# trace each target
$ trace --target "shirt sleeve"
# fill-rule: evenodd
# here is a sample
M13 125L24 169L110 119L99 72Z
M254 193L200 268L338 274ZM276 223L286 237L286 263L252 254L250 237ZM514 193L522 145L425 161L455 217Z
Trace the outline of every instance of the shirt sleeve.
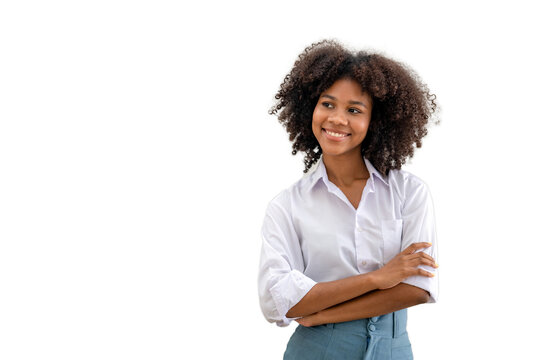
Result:
M428 187L418 179L409 179L407 186L406 195L402 212L403 224L402 241L401 252L413 243L422 242L431 242L432 246L423 250L427 254L434 258L437 263L438 247L433 202ZM435 274L435 277L427 277L418 275L407 278L403 282L423 289L429 292L430 296L428 302L437 302L439 289L438 270L429 266L420 265L420 268Z
M266 319L270 322L274 322L279 326L288 326L294 318L287 318L286 313L303 298L316 283L316 282L303 274L304 268L304 263L298 237L293 225L286 201L282 201L286 195L282 195L275 198L268 206L261 231L262 237L262 244L258 280L258 290L261 309Z

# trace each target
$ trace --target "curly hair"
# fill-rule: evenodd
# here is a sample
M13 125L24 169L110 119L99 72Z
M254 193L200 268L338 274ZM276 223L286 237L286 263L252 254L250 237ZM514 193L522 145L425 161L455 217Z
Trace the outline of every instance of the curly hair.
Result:
M338 42L331 40L324 40L308 46L299 56L290 72L285 78L275 96L276 102L269 112L272 116L278 114L278 120L285 127L293 146L292 154L296 155L298 151L305 152L304 162L305 166L304 173L320 158L322 151L311 127L313 112L321 93L330 88L335 81L344 78L355 80L372 98L373 104L371 119L367 134L361 145L361 152L373 165L377 170L385 175L392 169L400 169L409 157L413 157L415 146L419 149L422 145L422 139L427 133L427 126L437 109L436 98L413 70L403 64L376 53L369 53L365 51L354 53L346 49Z

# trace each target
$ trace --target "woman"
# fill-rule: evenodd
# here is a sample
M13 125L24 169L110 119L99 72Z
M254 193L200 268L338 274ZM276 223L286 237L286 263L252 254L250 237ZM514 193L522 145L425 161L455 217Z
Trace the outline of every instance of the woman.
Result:
M406 308L423 303L436 301L438 293L435 226L432 202L428 188L422 180L401 168L427 133L426 127L436 108L434 97L413 72L402 64L380 55L363 52L352 53L335 41L323 41L310 46L301 54L276 95L277 102L271 111L285 127L293 144L293 155L300 151L304 152L305 176L273 199L268 206L262 229L262 247L259 276L259 292L261 307L266 319L286 327L293 319L300 323L287 345L284 359L412 359L412 352L406 329Z

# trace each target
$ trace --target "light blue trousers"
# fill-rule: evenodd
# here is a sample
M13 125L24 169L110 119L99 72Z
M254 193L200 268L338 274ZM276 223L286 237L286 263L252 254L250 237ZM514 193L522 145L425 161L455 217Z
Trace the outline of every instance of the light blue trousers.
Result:
M401 360L414 359L406 328L407 318L407 308L396 312L376 317L340 323L322 325L311 327L298 326L289 341L284 356L284 360Z

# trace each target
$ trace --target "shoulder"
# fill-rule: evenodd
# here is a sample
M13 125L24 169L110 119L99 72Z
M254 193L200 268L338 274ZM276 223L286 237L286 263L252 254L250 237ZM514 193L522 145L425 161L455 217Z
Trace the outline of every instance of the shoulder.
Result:
M394 169L389 171L388 178L388 182L391 189L404 201L418 196L423 197L429 196L430 192L429 188L426 182L418 176L406 170L398 170Z
M311 187L313 179L311 173L307 173L302 177L285 189L283 189L272 198L267 207L267 211L279 211L290 212L292 202L297 200L305 196Z

